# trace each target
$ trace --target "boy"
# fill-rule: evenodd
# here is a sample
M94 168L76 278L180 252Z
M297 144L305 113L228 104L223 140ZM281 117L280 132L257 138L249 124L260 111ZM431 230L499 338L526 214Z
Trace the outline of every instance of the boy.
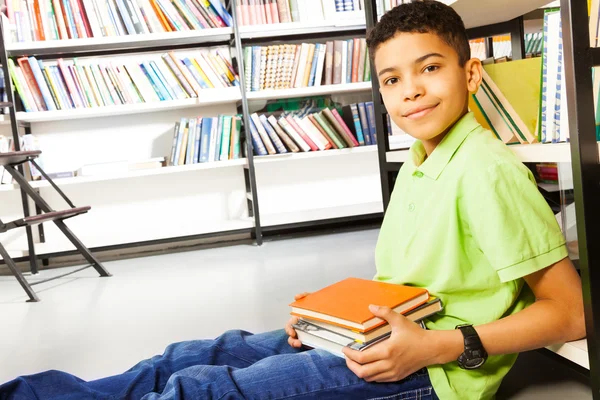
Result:
M284 331L254 335L234 330L216 339L169 345L164 355L143 362L122 375L87 383L63 373L53 372L21 378L0 387L0 394L21 394L13 398L74 399L102 398L161 399L402 399L406 398L462 400L491 398L516 358L515 353L585 336L580 280L567 256L563 237L550 210L537 190L530 173L503 144L478 125L467 109L468 92L475 92L481 81L481 62L469 58L469 47L462 19L448 6L428 0L399 6L383 16L369 36L368 43L386 107L395 123L419 140L411 150L411 160L402 167L380 233L376 251L377 280L425 287L444 301L445 311L427 321L427 331L388 309L370 306L373 314L387 320L393 327L391 338L361 353L346 349L346 361L320 350L302 351L289 321Z

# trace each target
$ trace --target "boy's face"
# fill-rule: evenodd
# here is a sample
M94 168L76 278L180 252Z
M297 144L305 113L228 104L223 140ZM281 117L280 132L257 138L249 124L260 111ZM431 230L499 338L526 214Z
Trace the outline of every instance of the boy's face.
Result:
M481 65L478 59L470 59L463 68L459 64L457 52L436 35L428 33L399 33L391 39L380 45L375 54L374 60L380 86L380 92L387 110L392 120L407 133L422 141L429 155L453 125L468 109L468 92L475 92L481 80Z

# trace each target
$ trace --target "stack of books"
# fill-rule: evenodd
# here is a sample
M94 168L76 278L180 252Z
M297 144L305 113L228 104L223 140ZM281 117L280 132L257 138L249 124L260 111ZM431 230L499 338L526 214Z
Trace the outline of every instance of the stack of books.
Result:
M32 56L19 58L16 65L12 59L8 60L10 73L26 112L64 110L174 100L181 100L200 97L205 89L239 86L238 76L233 68L228 51L222 47L204 50L194 50L163 53L149 53L130 56L121 56L48 60L40 60Z
M299 22L310 23L321 21L327 21L336 22L352 20L358 22L362 17L362 23L364 23L364 0L235 0L237 5L238 23L241 25L257 25Z
M6 0L8 20L16 27L15 38L18 42L108 37L129 35L207 29L233 26L232 18L220 0L189 0L185 1L155 0L34 0Z
M298 322L293 325L302 344L309 347L326 350L340 357L344 357L342 349L348 347L355 350L362 351L388 338L391 334L391 326L384 320L374 316L368 309L368 305L386 306L417 323L443 309L440 299L430 295L426 289L356 278L348 278L310 294L290 304L292 308L292 315L299 317Z
M182 118L175 126L171 152L168 166L185 165L242 158L240 153L241 115L230 116L222 115L217 117Z
M249 131L255 154L260 155L283 154L290 152L298 152L321 151L332 149L341 149L376 144L374 120L373 116L367 117L367 105L362 103L345 106L341 109L341 113L335 108L325 108L319 111L285 112L278 115L259 115L255 113L251 115ZM373 113L372 102L368 112Z
M370 63L365 38L353 38L355 39L329 41L322 43L285 44L262 46L249 46L244 48L244 59L247 87L247 91L257 91L269 89L283 89L309 87L325 85L363 82L370 81Z

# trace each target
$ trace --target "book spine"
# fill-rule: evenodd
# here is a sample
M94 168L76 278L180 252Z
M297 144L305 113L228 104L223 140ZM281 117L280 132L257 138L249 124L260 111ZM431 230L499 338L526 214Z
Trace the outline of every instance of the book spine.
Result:
M288 122L285 117L281 116L277 122L284 131L293 139L303 152L307 152L311 151L311 148L303 139L294 129Z
M312 151L316 151L320 149L319 148L296 122L294 118L291 116L287 116L286 119L288 122L292 127L308 145Z
M350 139L354 146L359 146L358 142L347 125L346 124L336 108L331 108L331 112L339 124L342 128L349 139Z
M293 152L299 152L300 150L298 146L294 142L291 137L286 134L277 122L276 118L274 116L270 116L267 118L265 117L266 121L270 124L273 129L280 138L287 148L288 149ZM265 122L262 118L265 115L261 115L261 121L263 121L263 125Z
M250 127L250 134L254 151L258 155L267 155L268 153L262 141L259 133L255 125L252 116L249 121Z
M260 115L259 121L268 135L270 139L274 145L278 153L282 154L288 152L283 143L273 128L272 128L265 115Z
M326 132L329 137L333 140L337 147L340 149L348 147L345 142L337 133L335 129L328 121L323 112L315 113L314 116L317 121L320 125Z
M315 129L319 131L321 135L328 143L327 149L331 148L335 149L339 148L329 135L317 120L314 114L309 114L307 117L310 122Z
M374 144L372 141L366 109L365 103L363 102L357 104L361 126L364 135L365 141L365 145L369 145Z
M260 120L257 113L251 114L251 118L255 128L259 135L269 155L270 154L276 154L277 151L265 129Z
M351 112L358 141L360 145L365 145L365 141L363 133L358 110L357 104L351 104L350 107ZM391 127L389 131L391 135Z
M371 102L366 102L365 104L367 113L367 117L369 122L369 129L370 131L372 144L377 144L376 130L375 117L374 104L371 100Z
M229 153L231 137L232 127L232 116L223 116L223 131L221 144L220 159L221 161L228 160L230 155Z

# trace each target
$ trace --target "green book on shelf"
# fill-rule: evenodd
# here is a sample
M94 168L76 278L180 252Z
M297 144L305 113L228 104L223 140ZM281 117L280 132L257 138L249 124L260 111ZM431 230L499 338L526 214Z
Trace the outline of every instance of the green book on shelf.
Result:
M22 86L21 86L20 82L17 78L16 68L13 59L9 58L8 63L9 71L17 91L22 102L26 112L30 112L34 111L28 101Z
M232 116L223 116L222 131L222 135L220 155L219 160L228 160L229 156L230 142L232 134Z
M333 140L337 147L340 149L348 147L345 142L340 139L334 129L322 114L321 112L313 114L317 121L325 131L329 137Z

